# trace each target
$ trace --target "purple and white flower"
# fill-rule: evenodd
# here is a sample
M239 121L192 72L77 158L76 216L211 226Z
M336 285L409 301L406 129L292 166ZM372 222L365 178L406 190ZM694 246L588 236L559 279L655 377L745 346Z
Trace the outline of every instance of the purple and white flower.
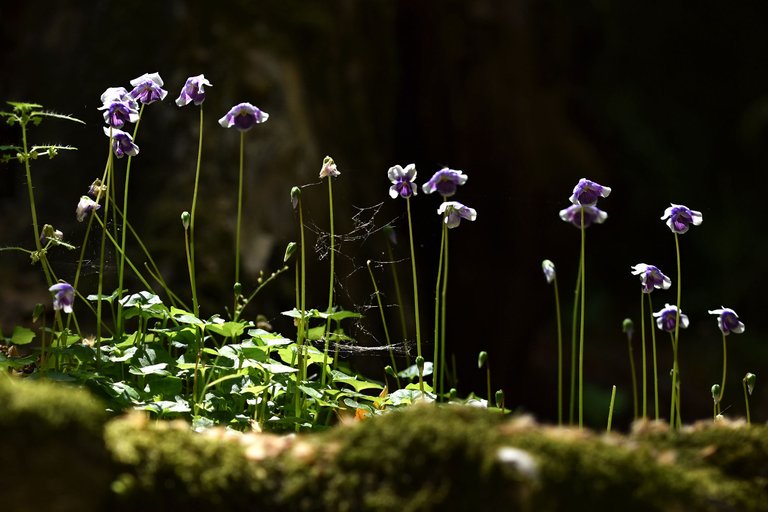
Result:
M80 199L76 208L76 217L79 222L83 222L86 216L92 212L99 209L102 206L96 202L88 196L84 194Z
M123 87L110 87L101 96L102 106L97 109L104 111L103 116L106 123L113 128L122 128L125 123L134 123L138 121L139 116L137 103Z
M323 164L319 174L319 178L322 179L329 176L333 177L337 177L341 174L338 170L336 165L334 161L330 156L326 156L323 161Z
M556 272L555 265L551 260L546 259L542 261L542 270L544 274L546 281L551 284L554 280L556 276Z
M575 205L594 205L600 197L606 198L611 192L611 187L603 186L586 178L582 178L575 187L572 196L568 199Z
M175 101L179 107L193 103L198 106L202 104L205 99L205 95L204 86L212 87L212 85L202 74L197 76L189 77L183 87L179 96Z
M75 289L68 283L64 282L60 282L48 288L50 292L55 292L53 300L53 308L57 311L62 310L66 313L72 313L72 306L74 302L75 294Z
M655 289L668 289L671 285L671 279L660 271L656 266L641 263L631 267L633 275L639 275L641 280L643 293L650 293Z
M453 201L442 202L436 213L444 216L444 222L449 229L459 226L462 219L471 221L475 221L477 216L476 210L466 206L459 202Z
M131 135L118 129L112 128L111 131L108 127L103 127L105 135L109 137L111 136L113 150L117 158L121 158L126 155L131 156L136 156L139 152L139 147L134 143Z
M721 309L709 310L709 314L717 315L718 326L724 335L727 335L731 333L735 333L739 334L744 332L745 328L744 324L739 320L735 311L729 308L725 308L721 306Z
M698 211L692 210L685 206L672 203L665 211L660 220L667 220L666 224L674 233L681 234L686 233L691 225L697 226L702 223L702 214Z
M585 228L594 223L603 223L608 217L607 213L599 209L593 205L578 205L574 204L565 209L561 210L559 213L560 218L565 221L570 223L577 228L582 228L582 210L583 212L583 227Z
M653 315L656 319L656 323L658 328L667 332L674 332L676 327L678 311L677 306L666 304L664 308L658 312L654 312ZM680 328L687 328L689 324L689 320L687 316L681 312L679 313L680 321Z
M405 199L417 194L417 185L412 181L416 178L417 172L414 163L406 165L405 169L399 165L395 165L388 170L388 177L393 184L389 190L390 196L394 199L399 195Z
M158 73L146 73L130 81L131 85L135 87L129 93L133 99L139 101L143 104L150 104L154 102L163 100L167 94L167 91L161 88L164 84Z
M231 108L226 115L219 119L219 124L225 128L235 127L241 131L247 131L256 124L266 122L270 115L249 103L241 103Z
M465 184L468 178L467 175L458 170L455 170L445 167L434 174L430 180L423 184L422 189L425 194L430 194L436 191L444 198L454 195L459 185Z

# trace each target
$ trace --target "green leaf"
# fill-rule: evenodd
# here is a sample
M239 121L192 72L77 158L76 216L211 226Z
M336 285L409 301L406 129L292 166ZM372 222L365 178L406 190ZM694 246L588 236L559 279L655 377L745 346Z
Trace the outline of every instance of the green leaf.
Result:
M176 320L181 323L187 324L200 325L204 326L205 323L190 312L175 307L171 307L170 311L170 315Z
M171 374L165 369L168 365L167 363L159 363L141 367L132 366L129 370L130 373L136 375L162 375L167 376Z
M358 376L352 376L339 371L331 371L331 377L334 382L345 384L350 386L358 392L368 389L375 389L379 390L383 389L383 386L379 384L362 378L358 378Z
M172 397L181 394L183 381L180 378L169 375L149 380L148 384L150 392L153 396L162 396L166 397L168 396Z
M35 337L35 333L31 330L27 328L19 326L15 326L10 340L12 344L21 345L25 345L31 343Z
M419 374L417 366L415 364L397 373L398 377L406 379L418 379ZM422 375L425 377L433 373L433 362L425 362Z
M108 296L104 295L91 294L86 297L88 301L94 301L103 300L111 304L117 297L119 291L115 290L112 294Z
M236 338L242 335L249 322L244 323L228 321L220 324L207 324L207 330L215 334L228 338Z
M81 120L68 115L60 114L48 111L42 111L40 112L33 112L30 116L36 116L56 118L76 122L82 124L87 124ZM37 106L41 108L41 106Z
M355 312L343 310L339 310L325 316L333 320L339 322L344 319L349 318L362 318L362 314Z

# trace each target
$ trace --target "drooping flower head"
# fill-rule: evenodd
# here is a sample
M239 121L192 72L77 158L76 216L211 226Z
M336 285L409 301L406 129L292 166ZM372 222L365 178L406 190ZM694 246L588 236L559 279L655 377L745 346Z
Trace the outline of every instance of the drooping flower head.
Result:
M417 185L412 181L416 178L417 172L414 163L406 165L405 169L399 165L395 165L388 170L388 177L393 184L389 190L390 196L394 199L399 195L404 198L408 198L413 195L417 195Z
M187 105L191 102L198 106L202 104L205 98L204 86L212 87L212 85L202 74L197 76L189 77L183 87L179 96L175 101L179 107Z
M326 156L323 161L323 164L319 174L319 178L322 179L329 176L336 177L340 175L340 171L338 171L337 167L334 161L330 156Z
M582 210L583 212L583 219L584 229L594 223L603 223L608 217L607 213L599 209L593 205L578 205L574 204L565 209L561 210L559 213L560 218L565 221L570 223L577 228L582 228Z
M701 212L692 210L683 205L672 204L665 211L660 220L666 220L667 225L674 233L681 234L686 233L691 225L697 226L701 224L703 219Z
M226 115L219 119L219 124L225 128L235 127L241 131L247 131L256 124L266 122L270 115L249 103L241 103L231 108Z
M664 308L658 312L654 312L653 315L656 319L656 323L658 328L667 332L674 332L675 330L677 320L678 310L677 306L666 304ZM680 316L680 328L687 328L689 324L688 317L680 311L679 318Z
M135 87L129 93L132 98L144 104L149 104L154 102L163 100L167 94L166 90L162 89L163 82L158 73L146 73L130 81L131 85Z
M96 202L92 199L86 195L80 197L80 199L76 208L76 217L79 222L83 222L86 216L95 210L97 210L102 206Z
M733 333L739 334L744 332L745 328L744 324L739 320L737 315L733 309L721 307L720 309L710 310L707 313L719 316L717 319L719 329L726 335Z
M110 126L116 128L122 128L125 123L136 123L139 117L137 103L123 87L110 87L101 96L102 106L97 110L104 110L103 116L106 123Z
M88 193L89 196L95 199L104 195L107 190L107 186L98 178L96 178L89 188Z
M445 167L434 174L430 180L423 184L422 189L425 194L430 194L436 191L443 197L449 197L455 194L458 186L465 184L468 178L467 175L458 170L455 170Z
M639 275L641 280L643 293L650 293L655 289L668 289L671 285L671 279L660 271L656 266L641 263L631 267L633 275Z
M112 138L112 147L116 157L121 158L126 155L131 156L136 156L139 152L139 147L134 143L131 135L118 129L112 128L110 133L110 128L103 127L105 135Z
M572 196L568 199L575 205L594 205L600 197L606 198L611 193L611 188L606 186L601 185L585 178L582 178L575 187Z
M59 282L49 288L49 291L55 293L53 300L53 308L57 311L62 310L66 313L72 313L72 306L74 302L75 294L75 290L69 283L63 282Z
M477 216L476 210L466 206L459 202L453 201L442 202L436 213L444 216L444 222L449 229L459 226L462 219L465 219L471 221L475 221Z
M56 245L63 240L64 236L62 231L56 230L53 226L49 224L45 224L41 230L40 242L44 244L50 242Z
M554 263L550 260L546 259L542 261L542 270L546 279L547 283L552 283L556 276L556 271Z

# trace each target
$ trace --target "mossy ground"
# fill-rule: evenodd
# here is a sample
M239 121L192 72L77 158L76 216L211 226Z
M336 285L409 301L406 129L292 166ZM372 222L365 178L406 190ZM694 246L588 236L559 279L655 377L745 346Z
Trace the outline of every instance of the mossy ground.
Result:
M351 425L340 425L324 433L289 436L255 433L243 434L216 428L203 433L193 432L185 422L158 422L139 414L108 420L100 404L83 391L61 385L0 379L0 471L4 485L3 510L98 511L210 510L233 511L460 511L471 510L548 511L755 511L768 510L768 427L758 426L700 424L675 433L658 426L643 426L630 435L608 435L539 425L527 418L506 419L487 410L462 406L415 405Z

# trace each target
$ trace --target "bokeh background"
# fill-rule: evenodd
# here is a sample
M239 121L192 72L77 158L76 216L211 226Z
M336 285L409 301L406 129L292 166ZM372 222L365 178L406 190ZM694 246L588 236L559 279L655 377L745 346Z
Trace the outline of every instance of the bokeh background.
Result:
M340 238L337 283L340 306L368 313L359 324L348 326L362 346L384 342L364 261L373 259L395 333L398 318L382 225L393 223L399 235L395 258L406 297L403 306L411 318L409 266L403 201L388 198L386 171L393 164L416 163L420 184L443 166L462 170L470 176L455 198L478 210L478 220L451 231L448 345L456 356L460 391L484 394L484 374L477 369L477 352L489 351L494 389L503 388L509 405L548 421L556 418L556 343L553 289L545 283L540 266L545 257L557 263L565 330L569 332L580 232L557 218L578 179L585 176L614 189L601 204L610 219L587 230L586 419L595 427L605 423L611 386L618 385L617 423L627 425L632 411L627 344L620 327L625 316L638 322L640 287L629 266L642 262L656 264L676 281L674 236L659 218L671 201L702 211L705 223L681 237L684 309L692 324L681 336L682 410L686 421L711 415L710 385L721 380L722 339L708 308L733 307L747 325L746 334L729 337L729 374L724 405L727 415L744 415L740 379L748 370L759 375L752 417L768 420L766 287L764 214L768 137L767 3L761 2L676 4L593 1L393 0L120 2L63 0L42 10L40 2L0 2L0 99L35 102L86 121L85 126L51 120L31 132L30 141L72 144L80 151L34 162L33 175L40 222L53 224L79 246L85 226L74 221L74 205L104 168L107 144L101 129L100 94L109 86L124 86L144 72L160 72L170 93L163 103L147 106L137 143L142 148L132 167L129 215L176 292L188 296L180 212L190 208L198 129L198 109L172 103L187 77L203 73L213 84L205 103L205 137L197 231L202 314L224 314L231 297L239 136L215 123L232 105L247 100L271 114L270 120L247 133L243 279L248 290L263 271L279 269L286 243L297 239L297 221L289 203L289 188L302 184L316 263L310 266L310 304L323 309L327 300L327 193L316 177L324 155L333 155L342 174L334 183L337 232L364 235ZM0 328L7 337L15 324L29 325L32 307L50 300L42 274L22 255L4 251L0 255ZM419 194L413 203L424 337L429 340L439 238L438 198ZM33 246L23 168L13 163L0 166L0 246ZM262 294L250 313L261 313L288 336L293 330L279 312L293 307L293 280L289 272ZM63 278L73 274L75 255L61 252L50 256ZM659 335L660 372L665 376L672 356L668 337ZM656 309L675 301L674 290L653 293ZM19 142L18 130L2 126L0 145ZM366 354L353 361L365 372L381 366ZM662 378L662 410L668 410L669 378ZM92 268L83 286L95 288Z

